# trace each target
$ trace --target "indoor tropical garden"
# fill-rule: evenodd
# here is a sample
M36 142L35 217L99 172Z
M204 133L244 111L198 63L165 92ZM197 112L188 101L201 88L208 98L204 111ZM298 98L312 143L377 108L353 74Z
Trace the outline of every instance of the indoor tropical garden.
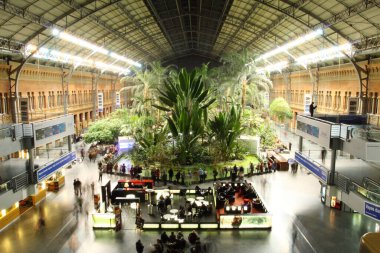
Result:
M97 143L109 144L117 142L119 136L123 136L134 140L135 144L132 150L127 155L133 164L139 164L146 168L152 167L191 170L195 171L200 167L206 170L211 175L217 171L218 177L222 176L224 168L234 166L247 168L260 162L260 149L272 148L275 144L277 138L269 119L270 114L285 121L288 114L282 111L281 106L275 105L276 110L270 109L267 95L272 85L268 76L251 62L252 56L244 49L240 54L225 55L222 59L222 63L219 67L211 68L206 64L191 71L184 69L177 69L172 66L163 67L159 62L154 62L142 69L134 69L134 74L121 79L125 86L123 90L131 97L129 107L118 110L105 119L99 120L91 125L84 137L86 143Z

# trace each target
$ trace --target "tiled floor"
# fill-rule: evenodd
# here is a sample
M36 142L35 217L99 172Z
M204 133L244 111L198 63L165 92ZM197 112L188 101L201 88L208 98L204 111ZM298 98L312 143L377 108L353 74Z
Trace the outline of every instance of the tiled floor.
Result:
M254 184L257 191L263 198L269 210L273 215L273 226L271 231L200 231L201 241L209 246L209 252L303 252L339 252L356 253L359 249L359 240L364 233L372 231L379 231L379 224L369 218L359 214L345 213L331 209L322 205L319 198L320 185L316 178L301 170L294 175L289 172L279 172L246 178ZM93 181L97 182L97 171L96 164L87 161L65 170L66 180L66 186L57 193L50 193L48 197L42 204L46 214L46 229L39 231L34 230L38 215L38 208L34 208L26 213L17 221L0 233L0 252L3 253L86 252L94 253L99 252L135 252L135 241L140 238L145 246L144 252L150 252L151 245L159 235L159 231L139 231L134 229L134 218L125 211L123 215L125 225L122 231L102 230L93 231L90 223L84 214L80 215L77 223L73 212L75 199L72 184L74 178L80 178L85 185ZM114 181L118 180L116 176L103 175L103 181L110 177ZM86 200L90 200L90 196L84 195ZM98 182L95 190L100 191ZM184 231L185 237L189 233Z

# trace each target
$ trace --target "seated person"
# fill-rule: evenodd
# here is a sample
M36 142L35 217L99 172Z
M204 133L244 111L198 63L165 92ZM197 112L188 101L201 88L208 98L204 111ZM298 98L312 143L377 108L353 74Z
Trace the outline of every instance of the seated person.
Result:
M184 250L186 246L186 241L183 236L181 238L177 240L177 246L179 250Z
M171 206L171 200L169 196L168 195L165 199L165 204L166 210L169 205Z
M207 208L205 204L203 202L200 208L200 216L203 216L207 214Z
M203 252L202 249L202 248L199 238L196 242L194 247L191 247L190 252L193 253L199 253Z
M184 237L183 233L180 231L178 231L177 236L177 240L178 240Z
M199 241L199 237L195 231L194 229L189 235L188 238L190 244L195 244L198 239Z
M173 233L175 232L171 232L171 234L170 234L168 242L173 243L175 243L177 239L175 234Z
M180 219L184 219L185 217L185 208L182 206L180 206L179 209L178 216Z
M168 242L169 238L165 231L161 234L161 242L164 243L164 244Z
M160 239L157 239L157 243L153 245L154 247L154 251L152 252L157 253L163 253L164 251L162 243Z
M166 207L165 202L164 200L160 200L158 203L158 210L161 212L165 212L166 211Z

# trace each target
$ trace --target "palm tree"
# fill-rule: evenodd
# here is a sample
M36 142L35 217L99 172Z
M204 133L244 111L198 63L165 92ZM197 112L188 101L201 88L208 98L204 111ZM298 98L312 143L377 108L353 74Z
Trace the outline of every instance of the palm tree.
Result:
M163 67L160 62L156 61L155 62L149 63L146 68L133 68L134 75L125 77L120 81L127 83L126 89L131 90L132 96L135 97L141 97L143 101L140 101L146 111L147 108L146 104L148 101L155 98L155 93L157 89L164 83L167 78L167 74L172 66Z
M247 94L251 96L256 96L255 93L260 92L265 90L269 90L272 84L269 78L264 74L258 71L254 63L250 63L254 55L244 48L243 50L237 53L231 53L223 56L222 59L223 64L222 69L222 73L225 73L225 76L223 84L225 90L229 92L233 92L232 94L240 97L243 109L246 104L246 98ZM250 101L258 100L250 96Z

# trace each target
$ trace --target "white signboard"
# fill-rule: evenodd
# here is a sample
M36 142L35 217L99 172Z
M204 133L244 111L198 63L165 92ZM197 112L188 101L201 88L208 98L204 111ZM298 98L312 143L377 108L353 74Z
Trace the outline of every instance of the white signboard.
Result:
M304 94L304 110L305 114L310 115L310 105L312 102L312 95L310 94Z
M116 108L120 108L120 93L118 92L116 92Z
M74 115L66 115L59 117L41 121L33 122L34 140L36 147L41 146L59 139L61 139L67 136L74 134Z
M98 94L98 112L103 112L103 107L104 109L103 104L103 93L101 92L99 93Z

